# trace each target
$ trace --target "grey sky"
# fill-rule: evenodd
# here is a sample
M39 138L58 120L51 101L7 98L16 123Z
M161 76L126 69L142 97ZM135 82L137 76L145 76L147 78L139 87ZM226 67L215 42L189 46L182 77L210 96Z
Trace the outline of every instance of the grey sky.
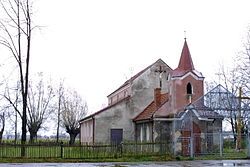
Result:
M173 1L161 0L83 0L39 0L35 2L35 10L36 24L44 26L41 30L34 35L32 64L31 68L33 73L41 71L55 78L65 78L67 84L78 90L88 102L90 112L94 112L101 108L103 104L107 104L106 96L113 91L127 79L144 68L161 58L172 68L176 68L179 60L184 40L184 31L187 31L187 40L193 60L196 69L202 72L208 81L216 79L215 73L218 69L219 63L231 64L231 59L241 48L244 36L250 21L250 1L244 0L235 1L231 0L177 0Z

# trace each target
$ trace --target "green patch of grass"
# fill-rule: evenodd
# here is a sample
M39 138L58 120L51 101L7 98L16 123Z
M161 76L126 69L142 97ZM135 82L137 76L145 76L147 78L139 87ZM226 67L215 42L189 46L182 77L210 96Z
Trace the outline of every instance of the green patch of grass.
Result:
M223 154L221 157L218 151L204 155L194 156L194 158L190 158L190 156L174 156L170 153L166 153L166 150L157 150L157 145L148 145L124 144L123 147L119 146L119 147L112 145L102 144L104 145L71 145L54 143L46 143L38 144L40 143L29 144L25 145L26 150L26 154L25 158L21 157L21 151L22 145L15 144L17 145L7 143L0 145L0 163L7 162L14 162L18 163L25 162L37 162L35 163L44 162L131 162L154 161L169 161L176 160L180 161L185 160L207 160L230 159L242 159L246 158L247 154L247 150L242 148L241 152L231 148L223 148ZM160 153L165 153L164 156Z
M53 158L2 158L0 159L0 163L47 163L62 163L60 162L68 163L72 163L91 162L135 162L154 161L166 161L166 157L164 156L154 156L146 157L140 156L142 157L127 157L117 158L113 158L89 159L71 159ZM170 159L173 160L175 159Z

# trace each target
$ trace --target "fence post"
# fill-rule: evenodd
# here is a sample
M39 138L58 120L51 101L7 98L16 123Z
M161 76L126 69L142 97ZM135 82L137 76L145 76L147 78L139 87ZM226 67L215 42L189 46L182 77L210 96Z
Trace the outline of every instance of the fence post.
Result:
M224 156L223 155L223 142L222 144L223 141L222 136L222 132L220 132L219 135L219 141L220 153L220 157Z
M123 142L121 142L120 145L120 152L122 158L123 152Z
M173 142L173 153L175 157L176 155L176 142L177 144L176 138L174 133Z
M194 157L193 146L193 135L191 133L190 140L190 157L193 158Z
M61 158L63 158L63 142L60 143L60 147L61 149L60 150Z
M249 160L250 156L250 142L249 131L248 129L247 138L247 157Z
M248 115L248 123L247 130L248 128L247 133L247 157L249 160L250 156L250 135L249 137L250 133L250 118Z

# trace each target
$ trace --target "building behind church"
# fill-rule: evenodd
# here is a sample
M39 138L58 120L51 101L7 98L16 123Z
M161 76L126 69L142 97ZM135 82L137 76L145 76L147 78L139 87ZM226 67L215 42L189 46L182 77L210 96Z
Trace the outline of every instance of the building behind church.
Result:
M129 141L144 142L167 142L174 143L174 147L170 148L175 152L182 152L182 154L189 154L189 149L190 141L178 140L181 138L188 138L195 135L195 143L194 148L195 154L212 148L208 146L219 142L216 136L206 136L211 133L220 132L222 128L222 117L212 117L209 111L200 111L192 107L192 102L199 100L204 95L203 86L204 77L200 72L195 69L193 63L186 39L185 39L178 67L172 70L164 61L160 59L147 67L129 79L115 91L108 95L108 106L86 117L79 121L81 126L80 135L80 140L82 144L87 143L117 143ZM203 139L210 137L209 143L202 143Z

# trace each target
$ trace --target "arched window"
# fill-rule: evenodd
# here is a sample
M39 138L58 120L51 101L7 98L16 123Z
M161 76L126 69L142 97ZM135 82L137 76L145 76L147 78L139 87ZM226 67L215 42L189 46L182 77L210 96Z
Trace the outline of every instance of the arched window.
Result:
M186 89L187 94L190 95L193 93L192 86L190 83L188 83Z

